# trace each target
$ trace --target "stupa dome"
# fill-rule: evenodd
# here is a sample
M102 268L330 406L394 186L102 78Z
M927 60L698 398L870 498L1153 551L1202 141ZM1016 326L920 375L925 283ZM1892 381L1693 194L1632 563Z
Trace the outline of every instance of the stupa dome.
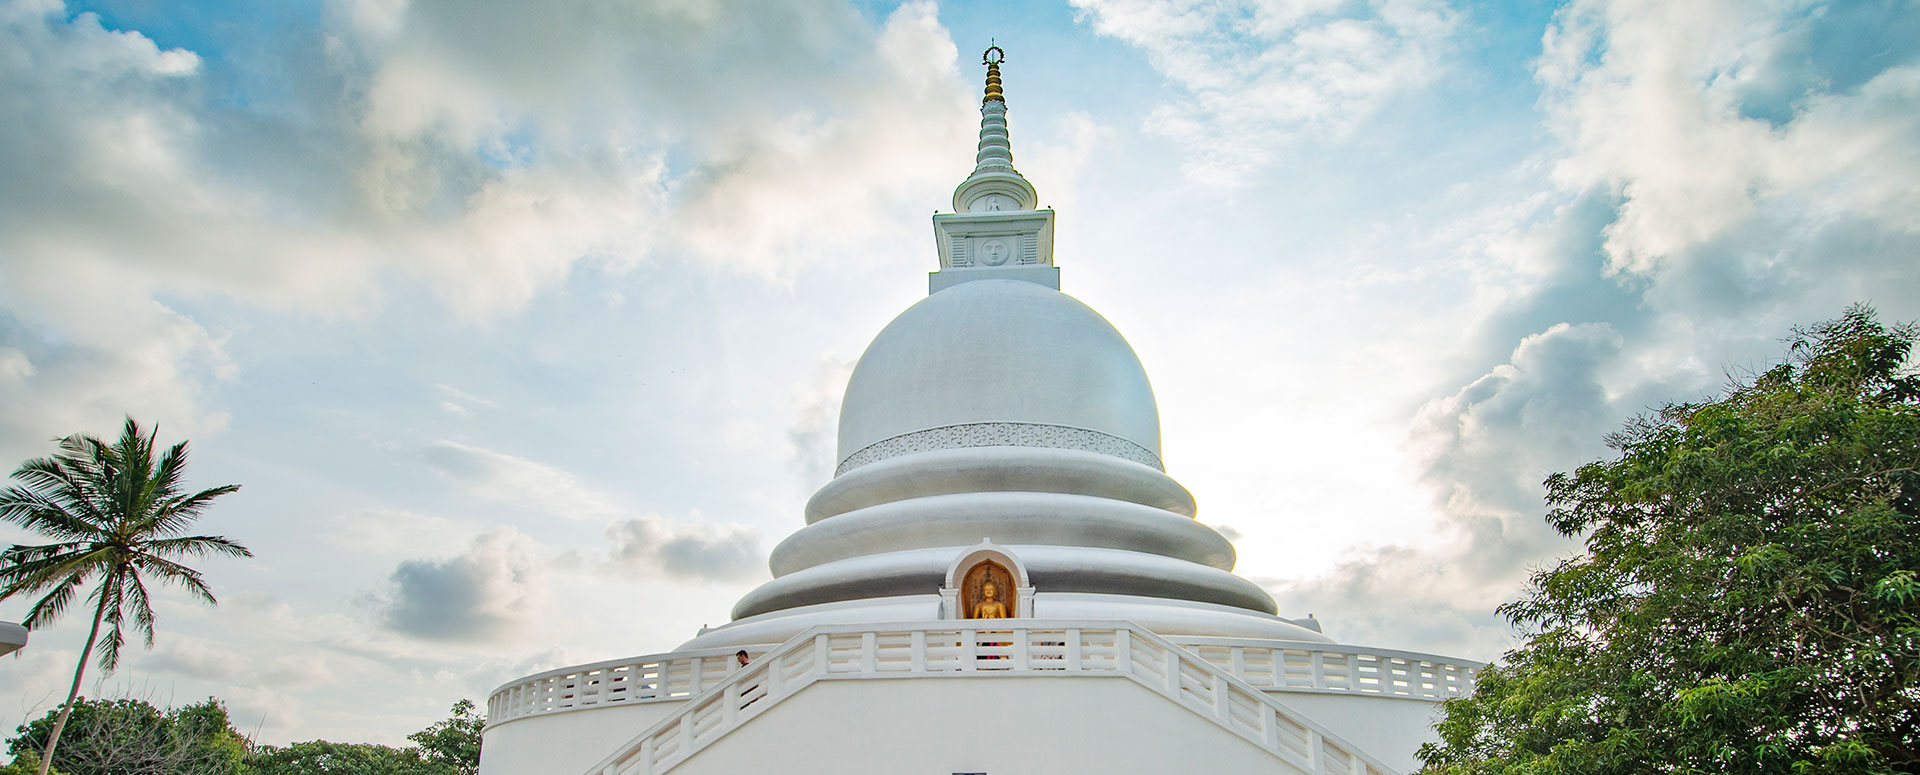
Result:
M952 285L914 304L889 324L870 345L853 371L842 405L839 429L838 474L893 456L948 447L996 445L1056 447L1104 453L1160 468L1160 434L1156 403L1146 373L1131 347L1115 328L1090 307L1046 285L1014 279L982 279Z

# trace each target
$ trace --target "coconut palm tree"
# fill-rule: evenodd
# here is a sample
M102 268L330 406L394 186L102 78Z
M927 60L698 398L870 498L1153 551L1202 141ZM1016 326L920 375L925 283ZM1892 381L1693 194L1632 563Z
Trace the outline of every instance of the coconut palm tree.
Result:
M45 775L78 693L90 654L98 642L100 667L109 673L116 667L124 641L123 626L130 622L150 649L155 636L148 581L177 586L210 605L218 602L199 572L180 561L213 555L251 557L251 552L241 544L221 536L183 535L213 500L240 488L230 484L182 495L181 480L187 457L187 442L176 443L155 460L153 438L129 416L119 440L109 445L94 437L76 434L60 441L56 456L25 461L11 476L22 484L0 493L0 518L41 534L54 542L40 545L15 545L0 554L0 600L44 592L22 623L30 629L51 624L89 583L98 582L88 597L94 611L92 626L74 675L72 686L43 750L38 774Z

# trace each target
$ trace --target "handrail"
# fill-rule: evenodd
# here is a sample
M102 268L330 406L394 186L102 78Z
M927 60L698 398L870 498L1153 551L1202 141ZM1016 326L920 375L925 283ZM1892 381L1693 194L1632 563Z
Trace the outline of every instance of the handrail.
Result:
M1011 676L1068 677L1124 677L1142 685L1255 744L1278 758L1284 771L1301 775L1393 775L1390 769L1296 711L1190 651L1130 622L1109 620L1014 619L985 624L978 620L930 623L822 625L807 629L688 701L587 770L586 775L662 775L738 727L817 681L865 678L957 678Z
M1470 694L1483 663L1412 652L1337 644L1274 641L1265 639L1168 636L1168 640L1195 653L1263 691L1372 695L1436 702Z
M1470 694L1483 663L1412 652L1349 645L1247 638L1163 636L1262 691L1365 695L1435 702ZM735 664L732 649L705 649L618 659L556 669L507 682L488 696L487 727L530 716L619 705L687 700L731 672ZM755 645L749 652L761 652L767 647Z
M556 669L517 679L499 687L488 698L486 722L488 727L529 716L612 705L684 700L695 696L736 668L735 649L703 649L618 659Z

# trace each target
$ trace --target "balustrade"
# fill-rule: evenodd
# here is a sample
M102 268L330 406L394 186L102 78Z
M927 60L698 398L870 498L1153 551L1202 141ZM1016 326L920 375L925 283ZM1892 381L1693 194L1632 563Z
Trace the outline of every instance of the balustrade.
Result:
M1360 694L1437 702L1470 693L1480 663L1442 661L1430 655L1332 644L1284 643L1252 639L1173 637L1168 640L1261 691ZM620 704L685 700L726 677L737 666L732 651L718 649L631 658L560 669L525 678L496 690L488 702L488 725L530 716ZM873 672L911 674L957 670L973 671L1103 669L1115 653L1111 630L1103 643L1096 632L1082 632L1081 639L982 639L977 642L926 640L928 630L875 633L871 651L863 643L831 642L828 673L863 672L870 652Z
M738 666L733 650L712 649L615 660L559 669L530 676L501 687L489 697L487 718L489 726L534 715L623 704L684 700L717 683Z
M852 625L815 627L779 646L744 669L734 671L588 771L588 775L659 775L814 681L882 677L968 678L995 675L1125 677L1153 690L1274 754L1287 772L1318 775L1387 775L1390 771L1232 673L1188 648L1119 621L1030 620L1031 626L909 625Z
M1482 663L1442 661L1433 655L1331 644L1285 643L1254 639L1172 637L1168 639L1261 690L1285 692L1354 693L1432 701L1440 701L1469 694Z

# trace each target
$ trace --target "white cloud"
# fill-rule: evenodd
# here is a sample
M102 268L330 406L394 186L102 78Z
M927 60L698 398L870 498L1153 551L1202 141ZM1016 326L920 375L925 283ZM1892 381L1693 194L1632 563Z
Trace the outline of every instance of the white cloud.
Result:
M222 678L231 672L243 672L245 659L231 650L202 639L179 635L173 635L162 641L156 640L156 647L151 655L141 659L143 667L204 679Z
M1019 166L1028 180L1044 182L1044 187L1040 191L1041 206L1065 212L1075 211L1080 195L1081 180L1090 163L1097 163L1101 154L1113 151L1110 142L1115 133L1112 127L1101 122L1086 112L1074 111L1061 115L1053 132L1061 139L1052 144L1043 142L1021 143L1022 154Z
M444 440L429 445L423 453L429 465L451 478L472 494L571 518L601 518L621 511L608 498L582 484L571 474L552 466L508 454Z
M1553 125L1570 146L1555 175L1569 189L1606 186L1620 197L1617 219L1604 230L1610 270L1657 279L1682 303L1730 294L1779 296L1776 281L1805 282L1804 266L1884 272L1873 256L1824 251L1818 240L1829 230L1873 229L1912 248L1920 238L1920 70L1911 41L1888 48L1869 44L1858 51L1807 51L1807 39L1818 32L1837 39L1866 33L1789 2L1607 3L1586 1L1564 8L1549 31L1539 73ZM1713 263L1712 280L1730 287L1700 288L1707 280L1687 266ZM1868 62L1869 77L1845 76ZM1833 57L1862 61L1834 67Z
M276 738L288 735L298 735L310 724L305 712L307 704L302 696L285 690L286 687L263 683L229 687L220 699L227 705L230 718L235 725L250 734L257 734L269 729L273 730Z
M449 397L448 403L464 408L468 406L476 406L491 409L498 408L498 404L493 401L476 396L449 385L441 384L434 386Z
M0 313L0 340L15 346L0 349L0 457L15 459L52 454L51 440L77 432L110 437L128 414L172 437L204 437L226 428L227 412L203 404L199 397L205 385L235 373L220 341L210 336L203 328L155 303L136 301L98 316L125 328L124 332L84 331L91 323L60 339L24 326L14 326ZM8 295L6 272L0 269L0 298Z
M1456 559L1475 558L1460 574L1512 582L1529 561L1563 550L1564 543L1540 520L1541 483L1557 464L1593 458L1604 451L1602 437L1639 406L1623 405L1606 384L1626 343L1605 323L1574 325L1561 323L1523 340L1508 360L1452 395L1429 402L1419 413L1417 437L1427 454L1426 479L1440 496L1442 511L1465 543Z
M1346 642L1417 646L1424 650L1487 659L1511 645L1508 629L1492 610L1515 592L1533 563L1567 550L1566 542L1541 521L1542 480L1553 471L1545 466L1592 458L1604 450L1601 437L1618 425L1618 417L1633 411L1632 398L1612 394L1608 384L1625 342L1606 324L1561 325L1523 340L1506 361L1451 395L1432 400L1419 411L1415 441L1426 461L1424 479L1434 491L1444 522L1435 542L1420 545L1356 547L1331 572L1312 578L1268 582L1284 612L1319 612L1331 635Z
M1147 127L1184 144L1190 157L1187 172L1202 180L1234 182L1263 169L1273 161L1275 147L1302 136L1341 136L1372 115L1389 97L1422 87L1442 73L1449 41L1458 24L1457 14L1441 0L1376 0L1360 3L1337 0L1229 0L1072 0L1097 31L1144 49L1154 67L1190 95L1154 110L1147 119Z
M44 455L44 440L79 430L112 426L126 412L190 435L218 430L226 418L196 401L202 384L234 374L218 337L153 298L148 290L158 264L139 231L171 232L169 218L201 207L213 195L195 180L182 146L195 141L196 121L178 104L200 71L200 59L189 51L163 50L139 33L106 30L94 14L81 12L68 21L59 3L9 3L0 12L0 71L0 170L0 264L0 382L0 452Z
M821 354L808 381L794 386L787 398L788 410L793 420L786 433L786 440L791 448L790 466L798 481L809 488L831 478L837 461L837 437L840 403L856 359L830 352Z
M15 381L23 380L34 375L35 369L30 360L19 350L11 348L0 348L0 379Z
M324 522L326 528L322 536L329 542L352 551L360 556L379 556L390 557L396 554L413 554L430 547L443 546L470 533L457 522L448 518L393 509L367 509L329 515Z
M354 2L332 8L317 31L287 25L269 45L293 80L243 100L221 92L224 76L192 50L162 48L138 31L107 29L98 16L43 0L6 4L1 42L0 115L0 345L36 367L24 374L13 357L0 375L0 450L115 421L124 411L196 435L224 427L225 415L207 405L208 387L236 375L219 332L159 298L230 299L245 305L366 319L417 283L464 320L485 322L519 310L583 265L612 273L660 259L692 259L782 282L811 259L843 255L898 222L890 215L949 179L969 127L967 89L953 70L954 50L930 3L908 3L875 28L852 9L811 4L583 3L554 8L511 2Z
M445 281L471 275L470 255L491 253L527 273L508 282L482 271L472 293L496 294L537 287L578 255L600 255L628 265L662 246L741 270L777 277L826 252L845 250L887 223L876 215L900 198L950 174L938 150L964 150L966 93L953 68L954 50L929 3L906 3L875 32L849 9L803 3L642 4L597 2L551 8L499 0L485 3L424 1L376 13L355 8L348 36L367 65L366 110L359 124L379 152L361 182L395 213L427 216L467 180L542 173L552 177L530 193L510 184L487 196L473 219L448 224L450 234L526 221L516 216L537 203L541 211L573 212L566 222L533 221L522 245L509 233L449 245ZM605 169L610 189L638 179L648 201L605 196L577 185ZM557 267L521 258L556 238L590 237L563 249ZM805 206L823 195L836 202L830 213ZM554 193L583 194L577 202L555 202Z
M477 536L463 554L441 560L416 559L401 562L389 578L389 585L375 597L383 624L397 632L429 640L455 641L510 638L527 635L546 607L548 596L548 569L538 556L536 543L531 538L508 526Z
M0 699L0 710L23 723L57 709L65 699L79 655L77 646L70 650L59 648L48 640L44 631L30 634L28 647L0 660L0 683L10 687L4 699ZM96 672L94 684L100 679Z
M743 578L759 574L765 568L765 553L761 551L758 535L743 525L712 525L698 521L674 525L655 514L610 523L605 534L614 545L606 560L608 566L625 574L637 576L658 576L702 580L723 580Z
M1437 553L1426 547L1386 547L1351 551L1332 572L1310 579L1266 583L1284 615L1302 617L1312 613L1323 623L1324 633L1340 642L1412 649L1468 659L1490 660L1515 644L1510 629L1493 610L1511 595L1507 585L1487 583L1483 572L1495 562L1466 553Z

